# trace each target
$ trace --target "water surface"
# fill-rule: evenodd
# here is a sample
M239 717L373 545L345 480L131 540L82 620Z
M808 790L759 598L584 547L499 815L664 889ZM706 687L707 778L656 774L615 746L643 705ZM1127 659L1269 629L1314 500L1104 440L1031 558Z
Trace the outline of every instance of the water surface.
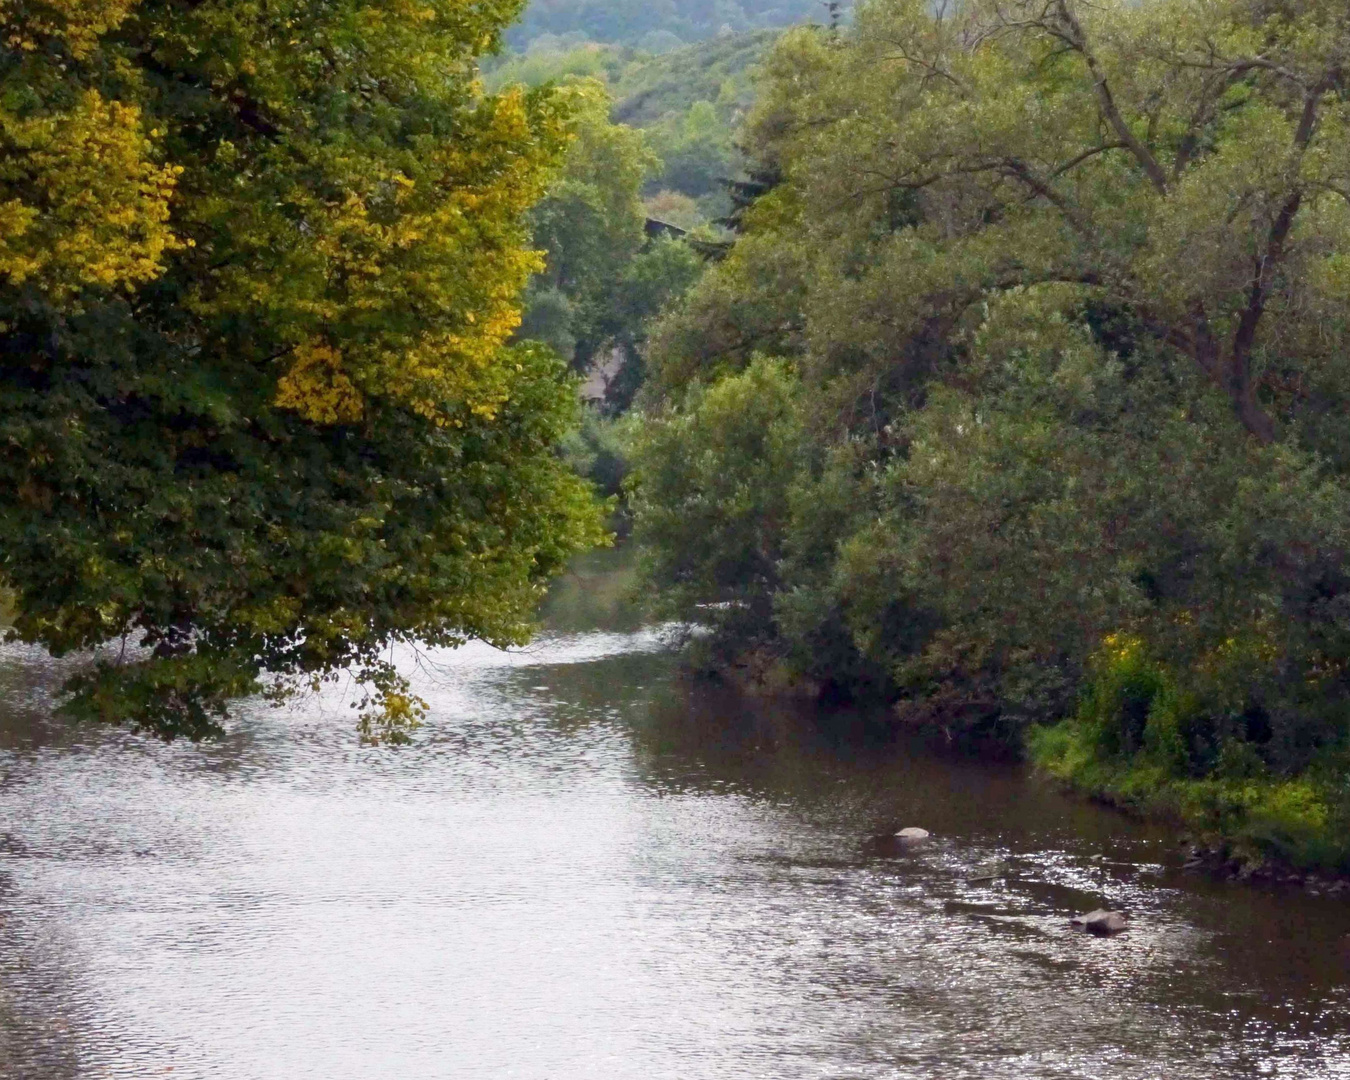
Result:
M418 683L433 712L412 748L362 748L338 695L287 712L247 706L222 743L165 746L117 732L67 728L49 715L58 669L38 653L11 648L0 655L0 1077L172 1077L246 1080L459 1078L739 1080L743 1078L1350 1077L1350 904L1184 878L1167 835L1047 790L1012 767L935 756L907 744L870 745L849 736L855 719L756 704L678 679L673 658L653 630L581 631L597 581L587 578L537 645L513 655L478 646L419 658ZM1105 904L1130 910L1135 928L1115 940L1087 939L1067 927L1069 914ZM883 839L905 824L929 828L933 843L905 853Z

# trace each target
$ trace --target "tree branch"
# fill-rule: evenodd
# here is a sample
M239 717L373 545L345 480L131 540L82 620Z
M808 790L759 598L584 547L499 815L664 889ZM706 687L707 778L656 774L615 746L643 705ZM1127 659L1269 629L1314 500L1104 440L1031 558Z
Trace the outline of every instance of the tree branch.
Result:
M1065 0L1056 0L1055 6L1066 29L1065 33L1058 35L1075 49L1084 59L1093 78L1095 91L1102 113L1122 143L1135 157L1158 192L1165 194L1168 187L1167 176L1152 153L1135 134L1119 110L1110 87L1094 53L1089 46L1085 32Z
M1040 178L1020 159L1010 158L1001 163L1009 173L1020 180L1036 194L1045 199L1058 209L1068 224L1081 236L1087 238L1090 229L1077 210L1045 181Z
M1055 169L1051 174L1051 178L1055 178L1069 171L1094 156L1115 149L1126 149L1125 143L1113 142L1091 148L1081 153Z
M1303 200L1304 188L1296 183L1270 226L1263 254L1253 262L1253 272L1246 303L1233 338L1228 373L1229 389L1239 413L1249 430L1264 442L1274 441L1274 423L1256 401L1251 375L1250 361L1258 327L1264 313L1270 290L1271 275L1283 260L1286 241ZM1300 159L1310 143L1316 126L1318 106L1322 96L1334 84L1334 74L1329 74L1307 93L1293 143L1296 161Z

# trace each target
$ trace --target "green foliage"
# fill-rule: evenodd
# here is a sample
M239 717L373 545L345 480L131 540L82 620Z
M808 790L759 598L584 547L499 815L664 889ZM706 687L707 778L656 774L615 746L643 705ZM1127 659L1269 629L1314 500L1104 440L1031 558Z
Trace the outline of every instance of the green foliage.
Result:
M626 67L645 56L635 50L587 42L568 48L535 48L523 53L507 53L497 57L489 57L484 60L484 76L487 88L494 93L513 85L537 87L553 82L561 82L571 79L594 79L612 85Z
M755 354L802 356L803 308L811 275L812 252L793 235L800 226L799 204L790 191L776 190L759 201L745 216L746 234L739 238L729 254L652 327L645 397L653 403L677 397L691 380L710 381L727 372L741 370Z
M646 195L669 189L699 199L705 221L728 211L723 182L737 174L742 165L733 135L754 101L753 71L777 36L772 30L717 38L658 56L630 48L585 42L569 48L532 48L529 52L509 56L487 68L487 84L494 89L515 85L534 87L579 77L603 80L614 100L612 121L646 131L648 145L665 164L647 180Z
M681 417L702 477L742 475L739 447L722 451L689 418L724 384L744 394L758 354L784 357L794 373L801 448L769 489L793 493L784 501L736 505L724 535L712 519L688 537L674 526L691 509L689 487L639 468L653 584L683 603L688 582L715 580L708 568L741 564L747 535L772 537L755 604L740 605L742 648L774 651L799 671L880 689L904 720L1018 743L1034 724L1071 724L1036 736L1043 757L1097 791L1091 770L1176 792L1177 807L1233 825L1240 807L1245 837L1264 829L1292 851L1322 835L1297 821L1335 822L1350 718L1350 463L1345 419L1350 401L1350 298L1341 281L1350 212L1343 12L1319 2L1277 12L1238 3L964 3L957 12L912 0L873 0L846 32L788 31L765 61L762 93L742 137L760 195L741 217L734 247L652 329L642 404L663 439ZM1113 635L1126 635L1150 660L1106 670L1094 659Z
M698 199L721 195L725 181L737 171L736 155L730 129L721 119L714 104L708 101L694 102L687 113L668 117L651 128L653 144L664 163L660 184L664 188L681 192Z
M645 216L638 192L658 163L640 131L609 121L610 100L601 82L569 81L563 88L573 109L575 135L561 174L531 213L533 240L546 254L546 267L535 281L581 296L597 288L597 282L614 278L643 245Z
M659 56L646 58L623 67L615 80L616 118L644 129L676 116L684 116L701 101L712 104L725 125L733 130L755 101L754 72L779 36L774 30L721 37Z
M1055 726L1032 729L1028 740L1031 759L1047 774L1098 797L1142 811L1161 812L1180 820L1203 840L1247 858L1274 858L1299 866L1350 870L1350 801L1347 794L1344 747L1329 746L1296 777L1284 774L1265 759L1262 744L1251 741L1251 717L1216 717L1205 712L1204 699L1181 689L1180 680L1191 677L1152 657L1140 639L1110 634L1094 659L1076 716ZM1216 727L1223 728L1217 749L1211 744Z
M705 269L705 260L686 242L658 237L637 254L624 269L610 298L602 331L622 357L622 362L606 386L605 409L611 416L624 412L631 406L645 379L645 349L649 328L663 311L672 305L698 281Z
M724 183L738 175L744 166L734 136L754 101L754 72L777 36L771 31L717 39L625 67L615 82L615 118L648 130L651 144L664 163L662 174L649 185L649 193L658 189L674 190L696 198L708 218L717 217L729 212Z
M598 410L590 406L583 406L582 423L564 438L561 445L564 458L576 474L590 481L601 495L614 500L620 495L630 468L627 452L626 440L621 421L603 416Z
M0 294L0 581L17 608L13 635L58 653L122 643L70 684L70 712L174 737L215 734L229 700L264 681L278 694L353 667L370 687L366 732L398 738L418 712L386 658L391 642L523 641L545 581L602 532L592 496L555 453L576 418L573 386L558 358L540 347L506 345L518 320L518 293L540 261L530 249L523 213L540 197L568 142L568 100L552 91L484 96L475 80L476 58L519 10L515 1L402 5L147 1L141 3L5 5L7 48L0 60L6 165L0 177L10 223L41 219L45 263L33 264L8 224Z
M885 659L887 649L861 649L856 616L866 593L857 577L846 577L838 572L839 537L863 535L876 500L872 489L877 477L870 460L875 448L862 439L851 439L822 451L815 447L804 459L789 491L789 512L783 524L783 556L778 568L782 584L773 596L773 617L779 647L791 673L799 673L833 692L836 697L877 701L893 700L896 692L894 674ZM911 644L926 625L924 614L892 596L871 592L881 602L869 612L892 651L901 640Z
M572 80L562 87L572 106L574 138L561 176L531 213L534 240L545 251L546 267L530 281L519 338L547 343L583 372L617 354L622 361L607 387L606 408L612 414L626 410L642 378L641 350L649 323L665 305L688 289L701 273L704 263L688 245L661 236L649 241L645 233L646 210L639 195L645 179L657 165L641 132L609 121L610 101L600 82Z
M744 372L707 388L692 386L682 406L652 419L639 430L632 451L634 470L632 507L636 536L646 549L645 576L662 590L666 614L689 621L709 621L722 626L763 625L779 583L778 566L783 554L783 527L789 514L790 492L805 450L798 385L789 368L781 362L758 357Z
M546 266L530 283L524 322L519 336L549 342L583 371L613 335L616 301L626 269L645 244L645 213L639 194L644 180L656 163L640 131L608 121L610 102L603 85L593 80L568 82L563 88L574 108L575 134L562 173L530 215L535 243L545 252Z

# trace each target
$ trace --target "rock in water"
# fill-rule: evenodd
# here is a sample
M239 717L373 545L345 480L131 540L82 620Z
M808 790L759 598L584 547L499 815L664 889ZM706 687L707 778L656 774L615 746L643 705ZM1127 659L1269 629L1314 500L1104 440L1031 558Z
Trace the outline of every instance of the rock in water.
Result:
M1073 917L1070 921L1072 925L1080 926L1089 933L1100 936L1110 936L1128 929L1128 919L1122 912L1098 909L1083 915Z
M908 827L900 830L895 834L895 838L903 844L908 845L912 845L920 843L928 839L930 835L928 831L924 829L916 827Z
M1088 920L1084 925L1088 932L1102 936L1107 936L1119 933L1129 928L1128 918L1122 913L1113 911L1100 913L1097 918Z

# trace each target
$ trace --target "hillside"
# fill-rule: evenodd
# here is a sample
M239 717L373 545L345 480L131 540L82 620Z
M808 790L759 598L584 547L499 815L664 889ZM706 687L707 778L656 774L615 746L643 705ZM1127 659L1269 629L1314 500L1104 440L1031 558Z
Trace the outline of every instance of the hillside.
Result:
M675 113L685 113L699 101L713 101L725 122L734 123L753 99L752 71L777 36L777 31L769 30L723 37L629 63L620 70L612 88L616 101L614 120L638 127L652 127Z
M648 143L664 164L645 189L648 197L663 197L658 215L685 225L725 214L729 208L724 180L739 173L742 164L733 137L753 99L755 69L780 34L775 30L761 30L699 42L659 55L625 46L589 42L567 49L538 44L527 53L506 55L485 67L485 79L491 90L515 83L532 86L579 76L595 78L605 83L614 102L613 121L645 130Z
M507 38L513 48L521 49L545 35L570 38L570 44L583 40L640 47L650 51L661 51L724 34L782 27L807 20L825 18L824 5L818 0L703 0L656 0L640 4L625 0L534 0Z

